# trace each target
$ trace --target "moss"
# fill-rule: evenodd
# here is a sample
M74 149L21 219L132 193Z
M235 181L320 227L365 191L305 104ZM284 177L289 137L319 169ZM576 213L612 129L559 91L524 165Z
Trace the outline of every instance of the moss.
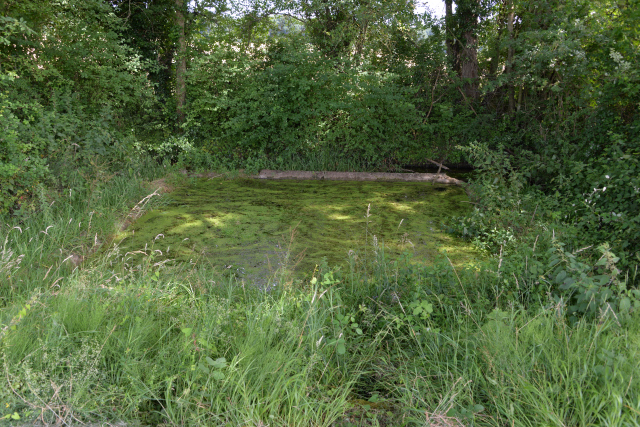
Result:
M469 208L465 192L459 187L418 183L378 182L278 181L243 179L228 180L220 179L198 179L194 184L171 193L172 204L148 213L122 234L122 246L130 252L147 246L162 251L162 256L181 261L204 262L223 268L230 268L248 278L263 277L286 262L291 266L296 255L305 253L295 271L310 273L324 256L331 265L344 263L351 249L364 257L366 235L367 251L371 254L374 234L380 246L384 244L386 254L393 255L408 251L414 254L413 261L420 263L431 263L444 249L455 264L472 262L478 255L471 246L441 231L440 224L448 216L461 214ZM295 228L293 243L289 239ZM365 217L370 203L369 218Z

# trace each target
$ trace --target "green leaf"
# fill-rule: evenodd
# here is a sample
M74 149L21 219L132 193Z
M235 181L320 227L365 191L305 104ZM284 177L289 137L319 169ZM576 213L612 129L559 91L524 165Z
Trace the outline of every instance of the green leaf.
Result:
M210 364L217 369L221 369L226 367L227 366L226 359L223 357L219 358L214 361L210 361L212 362ZM208 359L207 361L211 360L210 358L206 358Z
M629 297L623 297L620 301L619 306L620 310L622 313L626 313L629 312L631 305L631 301Z
M561 260L558 258L554 258L556 259L552 259L549 263L549 267L552 267L559 263Z
M336 350L339 355L344 355L346 352L346 348L344 344L343 343L339 343L337 346Z
M421 305L422 305L423 309L426 313L432 313L433 311L433 306L432 304L427 302L428 301L423 301Z

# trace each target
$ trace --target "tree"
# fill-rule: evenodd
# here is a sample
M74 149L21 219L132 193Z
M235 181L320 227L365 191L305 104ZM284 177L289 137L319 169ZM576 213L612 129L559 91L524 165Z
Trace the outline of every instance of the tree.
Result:
M184 0L175 0L175 20L178 31L178 41L176 75L176 114L179 126L183 123L185 118L185 114L184 110L186 99L186 81L185 83L187 64L187 45L185 31Z
M478 88L478 60L477 56L478 44L478 23L482 8L480 0L457 0L455 15L452 10L452 0L445 0L446 12L445 22L447 34L446 44L449 60L453 68L464 81L464 94L467 100L476 101L479 95Z

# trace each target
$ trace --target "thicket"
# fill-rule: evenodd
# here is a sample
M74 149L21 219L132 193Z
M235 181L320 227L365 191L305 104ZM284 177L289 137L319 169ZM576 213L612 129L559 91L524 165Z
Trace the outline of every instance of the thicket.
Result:
M110 13L110 6L102 1L77 2L17 2L4 4L0 21L0 128L0 214L19 216L31 215L38 205L37 199L50 188L68 191L70 171L88 169L91 165L127 162L132 150L131 125L137 120L130 113L151 107L151 93L145 77L141 72L142 66L139 56L123 44L116 33L121 21ZM90 186L95 177L87 174L86 185Z

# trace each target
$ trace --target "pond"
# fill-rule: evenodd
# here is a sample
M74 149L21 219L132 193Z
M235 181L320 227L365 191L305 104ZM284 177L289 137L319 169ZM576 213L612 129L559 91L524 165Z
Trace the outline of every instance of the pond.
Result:
M222 270L228 270L248 282L262 283L279 268L286 267L294 270L298 276L309 276L325 256L329 265L345 264L352 257L357 257L360 262L369 262L384 249L386 255L393 257L406 252L411 254L413 263L430 264L444 251L455 265L473 262L481 256L469 244L441 231L441 224L447 217L464 214L470 208L465 191L461 187L426 183L301 180L211 179L202 178L169 194L171 204L147 213L121 234L121 246L125 251L154 250L158 258L169 259L179 262L205 263Z

